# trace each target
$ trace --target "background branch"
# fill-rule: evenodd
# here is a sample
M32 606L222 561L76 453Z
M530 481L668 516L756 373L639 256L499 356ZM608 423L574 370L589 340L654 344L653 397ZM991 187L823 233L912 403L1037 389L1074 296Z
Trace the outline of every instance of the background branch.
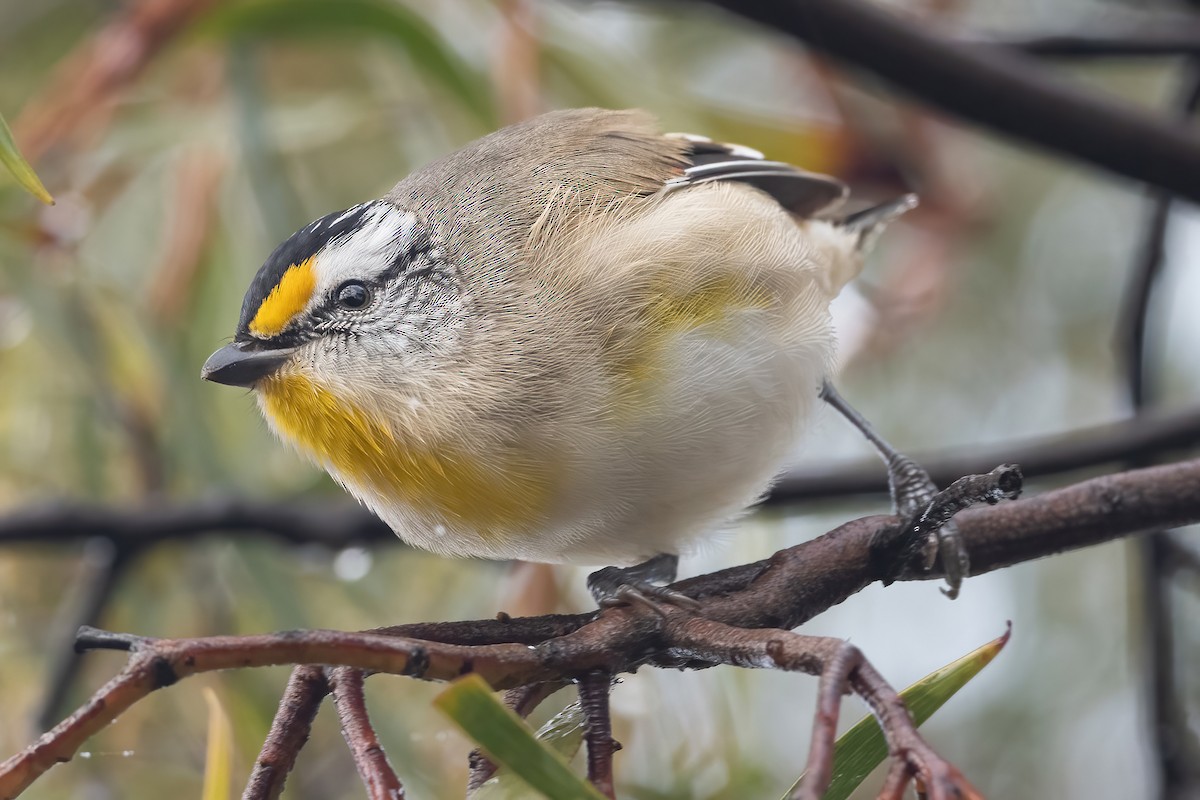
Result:
M232 498L218 498L189 503L158 502L138 507L111 507L57 502L14 510L0 516L0 545L21 543L58 544L99 537L131 551L166 541L219 533L268 535L293 544L316 544L336 548L369 543L400 543L394 533L373 515L356 505L341 501L280 500L266 501ZM1149 413L1121 422L1077 430L1067 434L967 448L959 452L914 453L915 457L943 487L962 475L984 472L997 463L1019 463L1026 478L1047 477L1078 470L1099 468L1114 462L1165 456L1200 445L1200 407L1173 412ZM763 502L771 506L865 494L887 493L886 474L878 459L873 457L847 465L793 469L784 475Z
M1019 51L1032 56L1069 59L1150 57L1200 56L1200 25L1194 17L1181 16L1171 19L1159 19L1135 24L1113 25L1081 25L1079 30L1018 36L1006 34L972 36L957 39L964 44L994 46Z
M1170 566L1172 531L1165 529L1155 530L1137 543L1142 616L1145 679L1149 695L1149 725L1156 770L1157 795L1169 799L1190 797L1200 789L1200 744L1188 721L1176 668L1176 631L1173 623L1175 612L1172 588L1174 577ZM1125 395L1134 414L1155 405L1160 397L1161 369L1153 360L1148 344L1151 333L1151 309L1166 266L1166 239L1174 204L1171 193L1154 190L1140 248L1126 286L1123 312L1117 323L1116 348L1124 361ZM1200 58L1185 62L1176 110L1183 120L1191 119L1200 103ZM1134 456L1125 463L1136 467L1147 462Z
M1166 189L1200 202L1200 142L1185 124L1147 116L1144 112L1058 76L1016 52L998 47L957 42L862 0L706 0L712 4L801 40L806 46L867 71L891 85L953 115L1075 160L1082 160L1112 172Z

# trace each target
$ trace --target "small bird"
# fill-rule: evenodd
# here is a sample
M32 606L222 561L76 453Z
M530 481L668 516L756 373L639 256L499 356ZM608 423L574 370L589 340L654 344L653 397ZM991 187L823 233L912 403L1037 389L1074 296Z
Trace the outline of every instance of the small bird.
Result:
M829 304L862 267L864 252L885 223L914 204L912 195L834 222L826 218L848 194L843 182L766 159L756 151L687 134L663 134L645 112L584 109L554 112L502 129L402 179L385 197L324 216L291 236L268 257L246 292L234 341L211 355L201 373L206 380L252 389L271 428L323 468L410 544L448 555L611 566L588 581L599 601L624 600L674 578L679 553L745 512L780 473L829 372L834 351Z

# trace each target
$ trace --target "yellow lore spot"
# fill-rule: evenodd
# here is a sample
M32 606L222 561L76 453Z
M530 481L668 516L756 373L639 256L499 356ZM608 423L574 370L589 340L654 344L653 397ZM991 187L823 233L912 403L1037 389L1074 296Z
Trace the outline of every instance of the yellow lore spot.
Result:
M553 489L549 465L498 453L488 455L486 460L457 448L407 437L360 408L303 377L294 374L269 378L260 384L263 407L280 432L329 469L360 494L365 489L394 503L404 503L432 517L460 521L477 529L482 536L496 535L534 523L545 514Z
M250 332L260 337L272 337L282 332L289 322L306 307L315 289L316 281L314 266L314 258L310 257L301 263L290 266L259 307L249 326Z

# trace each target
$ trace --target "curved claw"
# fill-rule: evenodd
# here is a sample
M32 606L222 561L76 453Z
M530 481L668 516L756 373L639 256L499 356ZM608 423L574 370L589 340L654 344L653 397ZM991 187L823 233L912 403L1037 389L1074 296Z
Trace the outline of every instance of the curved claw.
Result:
M641 605L663 616L662 604L666 604L694 612L701 608L699 601L676 591L646 583L637 582L620 585L611 595L600 600L599 604L601 608L609 608L622 605Z

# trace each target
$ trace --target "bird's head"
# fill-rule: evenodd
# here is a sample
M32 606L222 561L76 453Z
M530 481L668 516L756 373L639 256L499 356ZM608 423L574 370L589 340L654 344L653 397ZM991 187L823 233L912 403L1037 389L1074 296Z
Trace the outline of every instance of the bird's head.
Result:
M458 282L432 232L416 215L381 199L325 216L298 231L276 248L259 270L245 296L234 341L212 354L202 369L203 379L267 392L284 379L304 380L328 391L349 397L381 390L401 388L406 375L419 382L421 372L430 362L445 361L454 339L460 310Z

